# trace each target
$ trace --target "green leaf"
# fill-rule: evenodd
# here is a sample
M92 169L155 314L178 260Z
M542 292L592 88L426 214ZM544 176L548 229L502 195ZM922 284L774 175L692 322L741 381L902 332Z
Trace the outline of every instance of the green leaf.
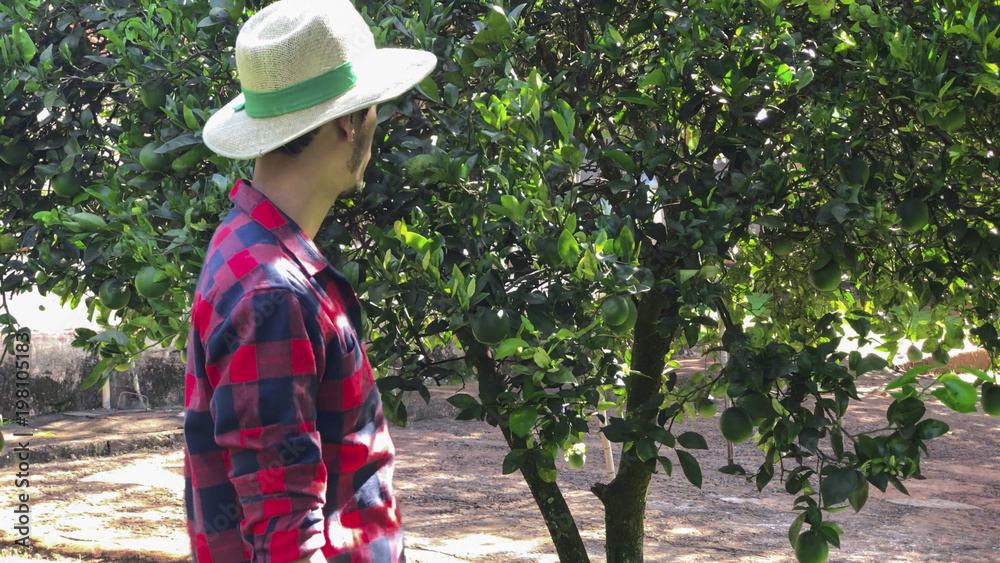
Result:
M628 173L633 174L637 171L638 167L634 160L623 151L619 149L608 149L603 151L603 155L611 159L620 167Z
M763 490L773 477L774 473L773 467L771 464L764 462L758 472L755 481L756 486L759 492Z
M789 527L788 536L791 545L794 550L795 545L808 513L805 511L797 517Z
M570 139L570 132L565 119L562 115L555 110L551 110L550 114L559 132L564 143L568 143Z
M661 465L668 476L672 475L672 463L668 457L662 456L658 456L657 460Z
M502 7L493 4L485 19L488 27L497 34L497 37L503 37L510 34L511 30L510 22Z
M552 363L551 359L547 352L541 347L537 347L534 351L532 359L539 368L546 369L550 367Z
M509 423L511 431L517 435L523 437L529 434L535 426L538 416L538 410L536 406L532 405L523 405L511 413Z
M908 397L900 401L894 401L887 410L886 415L888 422L902 427L917 423L923 416L926 410L925 406L921 400L914 397Z
M674 447L676 443L676 439L669 431L662 427L652 427L647 432L648 436L660 443L670 448Z
M860 360L857 366L851 366L858 376L868 372L884 369L888 365L885 359L875 354L869 354Z
M926 372L936 369L934 365L923 365L914 367L908 370L901 376L885 387L886 391L900 388L906 385L915 384L918 380L918 376Z
M21 24L14 24L11 29L14 41L25 63L29 63L37 52L37 48L32 41L28 33L22 28Z
M917 425L916 430L917 435L922 439L932 439L941 436L950 430L949 424L936 419L927 419L922 421Z
M849 496L848 500L852 508L854 508L855 512L859 512L867 501L869 494L869 484L867 480L861 479L858 488Z
M567 384L574 384L579 383L577 379L568 369L560 369L556 371L549 371L545 373L544 380L547 383L558 385Z
M831 521L824 521L816 528L828 541L831 544L838 548L840 547L840 543L839 539L843 532L839 525Z
M163 144L157 148L155 152L159 154L167 153L185 147L200 144L202 141L191 133L187 132L180 135Z
M615 99L621 101L650 107L657 108L658 104L650 97L640 92L633 90L628 90L620 93L615 96Z
M201 127L192 110L188 105L185 105L183 109L183 118L185 122L189 129L194 130L199 130Z
M81 383L81 389L88 389L100 380L106 371L110 369L113 364L113 360L110 358L102 358L94 367L89 375Z
M581 278L588 280L594 280L597 276L600 265L595 254L588 248L584 253L577 266L577 271Z
M583 157L583 153L575 146L568 144L558 149L559 153L572 170L578 169L582 165Z
M102 229L107 226L106 221L101 217L89 212L78 212L70 215L71 218L78 223L85 230L90 231Z
M829 469L825 476L823 477L821 487L821 493L823 500L825 506L832 506L847 500L850 495L855 492L859 485L858 472L854 469L849 467L845 468L834 467Z
M621 258L627 261L631 261L633 257L635 248L635 243L634 236L631 229L627 225L623 225L616 240L616 244L620 247Z
M496 359L503 359L517 352L519 348L528 348L528 343L519 338L509 338L500 343L497 348Z
M836 0L808 0L808 6L811 13L818 16L823 20L830 18L833 10L836 6Z
M690 449L700 449L707 450L708 448L707 444L704 438L701 434L694 432L686 432L676 437L678 443L683 447Z
M578 242L568 230L563 230L558 240L558 253L563 263L567 265L575 265L578 259L580 251Z
M981 381L991 382L996 383L995 379L991 375L984 371L979 369L968 367L963 366L959 366L957 369L960 371L971 374Z
M941 375L939 379L943 386L934 390L931 394L937 398L946 406L957 412L964 413L973 412L976 410L977 394L975 387L971 384L961 379L957 374L951 373Z
M666 79L665 75L661 69L657 68L647 74L640 77L638 81L639 88L645 89L654 86L662 87L666 85Z
M685 451L681 450L675 450L683 470L685 476L691 484L699 488L702 486L702 475L700 467L696 459L692 455Z
M801 66L796 72L796 90L800 91L811 83L814 78L814 70L809 66Z
M504 475L510 474L520 469L528 450L524 449L515 449L508 453L503 460L502 469Z
M417 85L418 90L428 98L439 104L441 102L439 89L434 81L432 76L428 76L420 81Z
M128 336L122 331L115 329L110 329L93 336L87 341L94 342L115 343L122 347L128 346Z
M460 393L447 398L447 402L460 409L464 410L470 407L479 406L479 402L472 396L464 393Z
M645 438L636 443L636 452L640 460L644 462L657 457L658 453L658 448L653 440Z

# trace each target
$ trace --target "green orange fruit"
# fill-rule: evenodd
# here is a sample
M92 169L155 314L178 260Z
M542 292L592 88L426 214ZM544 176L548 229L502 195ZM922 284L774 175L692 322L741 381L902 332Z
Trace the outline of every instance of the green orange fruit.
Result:
M29 148L24 142L15 141L0 147L0 160L9 165L14 166L18 166L26 160L30 152Z
M774 410L771 397L767 395L759 393L748 393L737 398L735 402L737 406L743 409L751 417L752 425L757 426L761 424L764 419L776 417L778 413Z
M164 154L156 153L158 145L152 142L145 145L141 150L139 156L139 162L146 170L153 171L158 171L164 169L169 163L168 157Z
M920 231L926 226L929 220L929 210L927 205L922 199L915 198L908 198L901 203L898 209L898 214L900 218L900 226L903 231L912 234Z
M577 453L572 453L568 456L567 461L571 468L578 469L582 468L585 464L585 455Z
M139 94L140 100L145 107L151 110L156 110L165 105L168 88L166 82L160 80L156 80L139 88Z
M0 254L8 254L16 252L20 246L17 237L9 233L0 234Z
M626 333L634 328L637 318L637 308L634 302L631 298L625 298L628 309L628 315L626 319L622 324L611 327L615 332L622 333Z
M754 431L752 420L748 413L739 407L728 407L722 414L719 420L720 431L725 439L734 443L742 443L749 439Z
M794 244L790 241L786 239L777 239L772 242L772 251L775 256L787 256L794 250Z
M491 345L496 345L506 339L510 329L510 317L501 309L497 310L485 310L472 318L471 323L473 334L478 341L484 344Z
M810 283L819 291L831 291L837 288L841 282L842 274L838 263L832 259L827 259L826 263L817 267L824 259L820 259L810 270L808 275Z
M907 358L910 362L917 362L923 359L924 355L920 348L915 345L911 345L908 349L906 354Z
M610 326L615 327L619 326L626 322L628 318L630 310L628 306L627 298L615 295L616 296L610 296L604 299L601 305L601 313L605 323Z
M799 563L826 563L829 553L829 547L826 540L816 531L810 530L801 534L796 540L794 552Z
M75 172L71 171L53 177L50 183L52 190L61 197L72 198L82 192L82 184L79 177Z
M696 403L696 408L699 416L703 418L709 418L714 416L718 410L718 405L714 400L709 397L701 397Z
M584 443L576 443L564 452L566 460L572 469L581 469L585 464L586 458L585 453L586 451Z
M981 404L985 413L990 416L1000 416L1000 387L990 382L985 382L982 387Z
M142 296L148 298L157 298L166 293L172 283L166 273L159 270L152 266L148 265L141 268L135 279L135 286L138 293Z
M939 117L938 122L938 126L943 130L947 132L954 132L961 128L966 123L966 112L965 108L958 106L947 113Z
M116 279L109 279L104 281L100 287L98 295L102 305L108 309L115 310L122 308L128 303L131 297L131 289L121 281Z

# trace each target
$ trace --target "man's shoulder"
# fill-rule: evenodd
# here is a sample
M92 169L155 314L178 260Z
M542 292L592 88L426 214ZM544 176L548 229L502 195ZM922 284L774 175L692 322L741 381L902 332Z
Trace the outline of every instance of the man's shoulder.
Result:
M315 297L309 287L309 276L268 230L253 221L243 222L237 220L224 222L216 233L220 240L211 247L206 256L202 278L196 297L209 302L221 313L235 307L240 301L262 294L295 298L307 302L315 301Z

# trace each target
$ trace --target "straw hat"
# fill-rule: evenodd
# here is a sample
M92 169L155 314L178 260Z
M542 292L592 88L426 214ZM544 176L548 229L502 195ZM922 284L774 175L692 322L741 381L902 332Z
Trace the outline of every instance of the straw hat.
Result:
M252 159L269 152L313 129L336 118L396 97L409 90L434 70L438 59L434 54L424 51L394 48L376 49L373 36L367 24L349 0L279 0L250 17L238 34L235 50L237 69L243 92L211 116L203 130L204 143L217 154L236 159Z

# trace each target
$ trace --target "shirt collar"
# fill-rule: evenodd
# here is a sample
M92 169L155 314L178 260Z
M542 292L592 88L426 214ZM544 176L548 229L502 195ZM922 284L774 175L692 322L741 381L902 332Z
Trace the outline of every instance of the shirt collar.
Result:
M280 244L299 264L309 276L314 276L317 272L328 268L332 271L332 267L314 243L295 222L276 206L262 193L254 188L251 182L240 179L236 182L229 195L235 206L271 232Z

